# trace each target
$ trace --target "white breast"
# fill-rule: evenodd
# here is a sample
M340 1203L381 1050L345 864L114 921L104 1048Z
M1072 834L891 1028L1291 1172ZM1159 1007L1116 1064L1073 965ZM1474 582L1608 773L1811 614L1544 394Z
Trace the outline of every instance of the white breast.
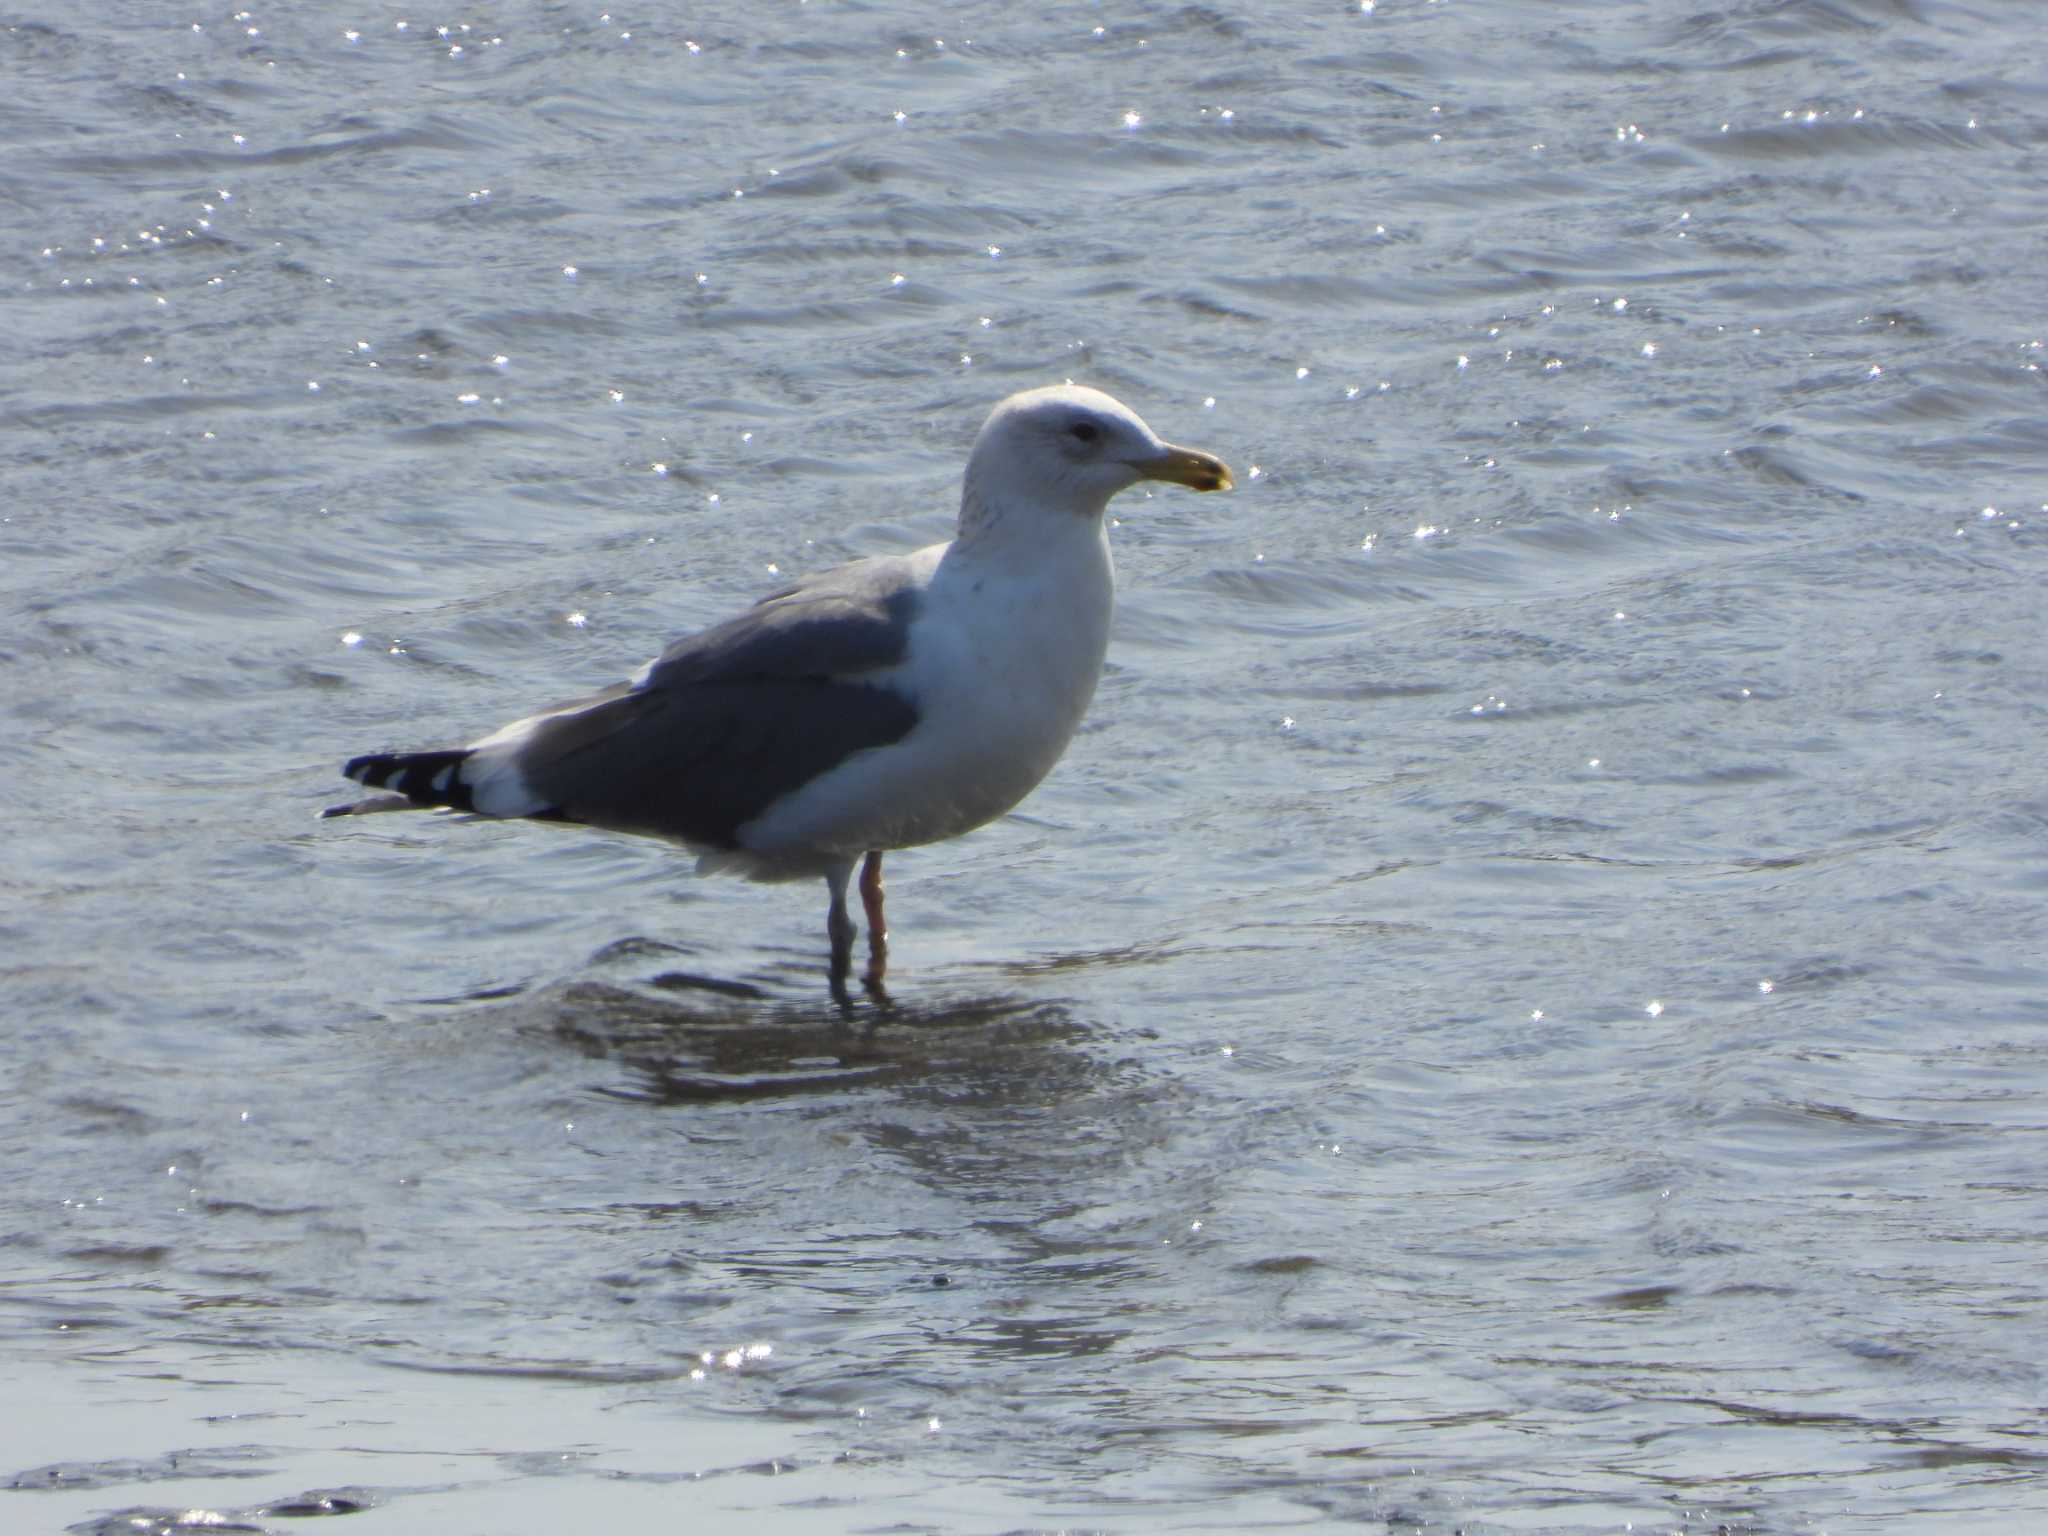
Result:
M933 572L911 629L908 658L883 681L912 695L920 712L919 724L899 742L852 757L739 830L744 847L772 859L857 855L870 849L904 847L955 836L1009 811L1043 779L1064 752L1091 701L1106 648L1113 603L1113 574L1104 528L1096 518L1071 517L1033 531L1046 536L1023 557L998 547L951 545Z

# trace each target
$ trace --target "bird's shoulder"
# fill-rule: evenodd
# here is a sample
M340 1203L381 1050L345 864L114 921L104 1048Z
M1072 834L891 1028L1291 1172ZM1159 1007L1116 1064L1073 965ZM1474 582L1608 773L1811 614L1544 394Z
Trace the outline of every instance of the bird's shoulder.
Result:
M729 620L676 640L642 670L635 682L640 689L656 690L749 678L839 677L891 668L905 660L911 630L935 565L937 547L907 555L869 557L814 574L771 593Z

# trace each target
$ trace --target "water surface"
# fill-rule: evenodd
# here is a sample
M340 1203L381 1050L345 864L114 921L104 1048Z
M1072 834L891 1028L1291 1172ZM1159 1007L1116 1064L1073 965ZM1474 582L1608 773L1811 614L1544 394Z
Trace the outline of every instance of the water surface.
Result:
M272 1532L343 1512L351 1529L1204 1530L1983 1532L2042 1519L2048 1119L2044 578L2041 21L2029 10L1927 0L1067 7L727 6L670 14L523 2L463 16L326 7L178 14L134 2L22 12L3 29L0 768L9 792L0 934L0 1332L14 1389L0 1420L9 1529L129 1532L198 1512ZM460 739L616 676L797 571L945 537L965 446L995 398L1066 376L1105 388L1239 470L1232 498L1130 494L1113 509L1122 592L1109 669L1084 735L1021 812L962 841L891 858L894 1001L836 1009L823 984L822 892L697 881L670 850L558 828L313 820L351 752Z

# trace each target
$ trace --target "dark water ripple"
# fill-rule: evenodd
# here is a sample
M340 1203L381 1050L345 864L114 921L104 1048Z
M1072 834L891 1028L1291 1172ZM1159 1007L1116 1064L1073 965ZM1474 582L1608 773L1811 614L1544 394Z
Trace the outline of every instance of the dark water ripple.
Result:
M2044 1019L2042 544L2041 20L1957 0L1108 8L700 7L687 18L519 3L462 19L315 7L171 16L128 0L0 26L0 278L0 703L8 878L0 902L0 1222L7 1529L280 1528L343 1512L434 1529L765 1524L766 1529L2007 1530L2041 1519ZM1123 606L1096 712L1055 778L1004 825L895 860L895 995L836 1006L821 985L816 892L694 882L666 851L537 828L313 823L351 750L463 735L620 673L794 570L943 537L963 446L992 398L1063 375L1102 385L1239 468L1237 496L1118 503Z

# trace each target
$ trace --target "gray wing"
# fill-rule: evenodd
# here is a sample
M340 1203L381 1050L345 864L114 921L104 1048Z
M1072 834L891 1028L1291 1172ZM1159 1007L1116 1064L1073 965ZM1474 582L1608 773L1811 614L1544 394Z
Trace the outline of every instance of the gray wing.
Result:
M900 741L919 720L915 701L887 680L904 656L921 589L906 559L889 557L857 562L771 595L729 621L673 643L633 681L542 716L518 748L513 762L522 781L545 806L532 814L723 848L734 848L737 830L780 799L858 752Z

